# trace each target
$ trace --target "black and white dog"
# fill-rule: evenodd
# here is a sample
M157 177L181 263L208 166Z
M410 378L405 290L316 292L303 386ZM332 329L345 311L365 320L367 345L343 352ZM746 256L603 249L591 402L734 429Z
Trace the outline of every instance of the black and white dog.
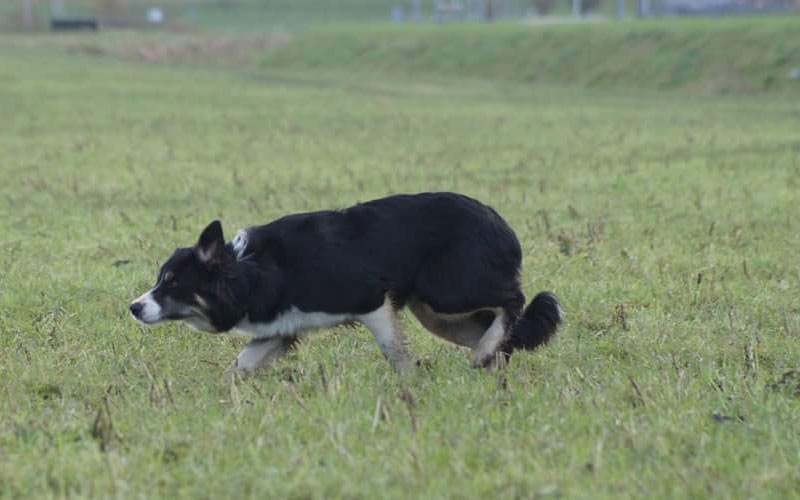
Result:
M231 242L225 243L220 221L211 222L192 248L178 248L160 269L155 287L134 301L129 308L135 318L147 325L165 320L182 320L200 330L217 333L236 329L253 337L231 367L242 374L265 366L286 352L298 339L310 331L352 321L363 323L372 333L383 354L399 372L410 366L405 340L396 313L406 305L429 332L474 351L473 366L488 367L517 349L533 349L549 340L563 318L556 296L548 292L539 293L525 309L524 296L520 287L521 247L512 229L492 208L465 196L452 193L425 193L413 195L398 195L359 204L347 209L289 215L270 223L241 230Z

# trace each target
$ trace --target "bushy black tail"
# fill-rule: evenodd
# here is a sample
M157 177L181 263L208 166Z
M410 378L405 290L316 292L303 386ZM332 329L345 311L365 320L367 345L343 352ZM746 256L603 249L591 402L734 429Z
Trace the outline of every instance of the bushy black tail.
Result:
M549 292L539 292L524 311L522 317L517 321L503 351L510 355L515 349L532 350L548 342L556 332L562 320L562 313L557 297Z

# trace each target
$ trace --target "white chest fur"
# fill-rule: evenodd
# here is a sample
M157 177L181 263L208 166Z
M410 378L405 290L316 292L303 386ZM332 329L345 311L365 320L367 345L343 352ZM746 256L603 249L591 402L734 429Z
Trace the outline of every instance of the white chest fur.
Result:
M245 334L250 335L255 339L264 339L283 336L295 336L318 329L331 327L342 323L353 317L343 314L331 314L319 312L304 312L292 306L292 308L280 314L272 322L259 323L251 322L249 318L245 318L236 325L236 329Z

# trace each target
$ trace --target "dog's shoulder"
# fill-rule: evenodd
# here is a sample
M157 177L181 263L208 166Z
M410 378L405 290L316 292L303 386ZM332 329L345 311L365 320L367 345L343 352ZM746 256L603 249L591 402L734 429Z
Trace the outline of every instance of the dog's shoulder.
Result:
M339 212L329 211L320 211L287 215L267 224L247 227L238 231L230 244L234 253L239 260L267 254L280 254L293 251L300 247L307 245L309 241L318 239L341 224Z

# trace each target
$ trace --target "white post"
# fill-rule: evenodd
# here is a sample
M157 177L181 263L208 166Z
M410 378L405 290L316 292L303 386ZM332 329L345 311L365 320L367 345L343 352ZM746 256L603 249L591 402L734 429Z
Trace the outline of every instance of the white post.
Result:
M23 22L25 27L30 28L33 26L33 0L23 0Z
M581 0L572 0L572 12L575 17L580 17L582 13L582 4Z

